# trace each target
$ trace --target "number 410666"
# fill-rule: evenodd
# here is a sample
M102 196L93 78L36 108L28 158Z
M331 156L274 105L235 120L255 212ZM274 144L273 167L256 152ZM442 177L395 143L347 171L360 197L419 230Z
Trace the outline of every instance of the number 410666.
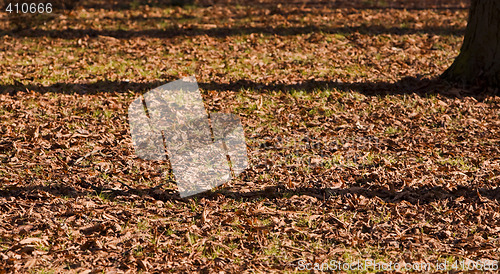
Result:
M10 13L33 13L31 14L38 13L51 13L52 11L52 4L50 3L19 3L14 3L16 4L9 3L7 7L6 6L6 11Z

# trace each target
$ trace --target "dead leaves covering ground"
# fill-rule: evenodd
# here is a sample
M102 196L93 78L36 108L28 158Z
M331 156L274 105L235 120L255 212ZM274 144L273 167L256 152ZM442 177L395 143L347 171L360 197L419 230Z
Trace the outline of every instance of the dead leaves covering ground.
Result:
M500 98L480 89L480 96L468 96L466 91L418 79L436 76L450 64L459 47L466 17L466 10L397 10L339 9L292 5L258 7L221 5L213 7L139 7L118 11L79 9L57 16L35 30L3 31L0 56L1 101L0 106L0 266L5 272L122 271L276 271L295 271L299 260L322 263L333 259L348 263L370 258L386 262L426 262L498 259L500 224L500 150ZM127 105L142 92L157 85L196 72L209 110L240 113L246 132L251 167L237 179L212 192L187 200L179 199L164 163L140 161L133 154L126 117ZM395 82L406 76L417 77Z

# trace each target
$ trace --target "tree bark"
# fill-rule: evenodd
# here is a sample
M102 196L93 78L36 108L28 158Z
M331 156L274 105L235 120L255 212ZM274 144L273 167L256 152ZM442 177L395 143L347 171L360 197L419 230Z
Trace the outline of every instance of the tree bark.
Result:
M462 47L460 53L451 66L443 73L442 78L452 82L456 82L467 85L484 85L492 87L500 87L500 0L472 0L470 10L468 23Z

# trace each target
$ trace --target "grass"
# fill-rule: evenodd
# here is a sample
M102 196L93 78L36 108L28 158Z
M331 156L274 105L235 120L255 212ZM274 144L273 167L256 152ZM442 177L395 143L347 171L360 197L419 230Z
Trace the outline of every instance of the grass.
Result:
M385 130L385 134L389 135L393 135L397 134L401 132L401 130L396 127L387 127Z

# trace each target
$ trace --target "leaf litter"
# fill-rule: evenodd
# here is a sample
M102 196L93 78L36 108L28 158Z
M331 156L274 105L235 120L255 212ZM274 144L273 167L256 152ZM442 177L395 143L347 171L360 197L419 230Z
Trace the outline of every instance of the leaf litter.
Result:
M500 224L499 192L500 176L500 98L490 90L470 90L431 80L449 66L458 52L467 19L466 9L435 9L434 5L416 9L398 9L400 1L385 9L369 9L355 1L337 1L337 5L289 3L231 4L177 6L133 5L116 10L89 1L69 11L25 23L15 19L2 21L0 72L0 267L4 272L49 271L102 272L215 271L278 272L297 270L299 260L322 263L336 260L349 263L365 259L410 263L455 260L498 260ZM189 199L179 199L166 162L143 161L135 157L126 120L128 106L138 95L161 84L196 72L208 110L239 113L246 132L250 166L240 177L214 190Z

